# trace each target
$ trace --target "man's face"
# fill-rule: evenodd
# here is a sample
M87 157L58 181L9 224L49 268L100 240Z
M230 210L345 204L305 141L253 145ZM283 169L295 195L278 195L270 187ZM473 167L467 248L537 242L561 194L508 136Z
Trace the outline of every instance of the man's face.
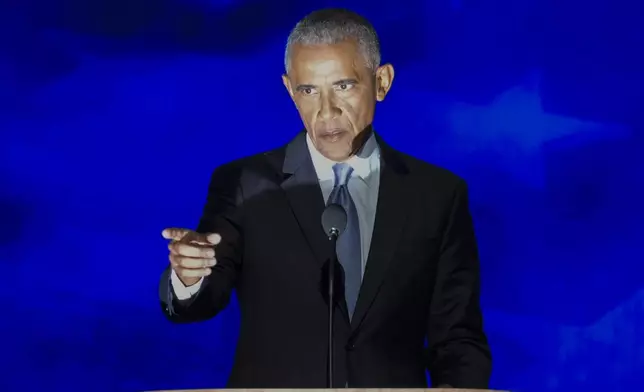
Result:
M327 158L336 161L344 161L354 154L364 141L363 132L372 124L376 101L382 101L390 88L393 77L393 68L390 64L379 67L376 72L366 67L364 58L357 44L351 40L330 45L294 45L291 49L291 60L289 74L283 76L283 82L294 102L310 137L318 151Z

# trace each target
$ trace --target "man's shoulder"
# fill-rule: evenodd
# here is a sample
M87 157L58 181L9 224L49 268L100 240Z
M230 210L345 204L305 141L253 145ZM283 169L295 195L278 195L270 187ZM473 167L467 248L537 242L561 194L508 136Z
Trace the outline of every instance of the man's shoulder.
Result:
M265 151L234 159L218 166L214 170L214 176L222 176L239 179L246 174L265 175L269 175L278 173L284 160L285 145Z
M409 172L412 181L417 182L420 187L427 187L435 189L450 191L457 187L465 186L465 180L460 176L448 169L400 151L395 150L398 156L403 161Z

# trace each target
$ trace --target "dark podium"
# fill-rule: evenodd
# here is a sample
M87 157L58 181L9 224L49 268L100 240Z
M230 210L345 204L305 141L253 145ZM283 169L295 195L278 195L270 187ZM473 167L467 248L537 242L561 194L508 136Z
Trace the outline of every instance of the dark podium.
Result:
M506 391L473 389L445 389L439 388L415 389L397 388L399 389L375 388L340 388L336 389L210 389L174 390L152 391L147 392L508 392Z

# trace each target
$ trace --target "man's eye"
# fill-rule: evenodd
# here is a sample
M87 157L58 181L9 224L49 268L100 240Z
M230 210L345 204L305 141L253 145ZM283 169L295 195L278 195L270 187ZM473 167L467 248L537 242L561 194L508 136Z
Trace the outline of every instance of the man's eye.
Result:
M338 87L340 90L345 91L350 90L353 86L353 85L348 83L344 83L339 85L338 86Z

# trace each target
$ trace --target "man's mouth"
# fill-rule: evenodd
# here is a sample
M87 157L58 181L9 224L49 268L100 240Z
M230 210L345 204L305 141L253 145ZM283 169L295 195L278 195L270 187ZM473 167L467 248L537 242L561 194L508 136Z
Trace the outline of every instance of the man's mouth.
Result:
M341 129L334 129L332 130L325 131L320 134L320 135L323 139L329 142L336 142L342 138L342 137L346 132L345 130Z

